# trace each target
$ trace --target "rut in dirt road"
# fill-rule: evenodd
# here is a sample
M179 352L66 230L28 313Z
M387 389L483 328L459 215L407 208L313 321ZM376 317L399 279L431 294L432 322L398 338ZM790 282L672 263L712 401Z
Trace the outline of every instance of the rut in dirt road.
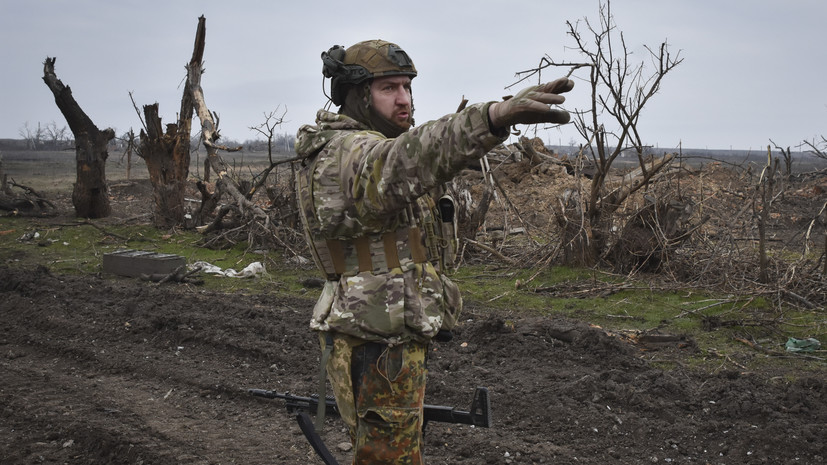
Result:
M302 395L315 393L319 353L316 337L307 327L313 301L264 295L221 294L183 285L159 285L130 280L54 275L44 267L23 270L0 266L0 371L0 463L139 464L321 464L280 402L248 396L247 388L262 388ZM426 403L467 408L476 385L490 388L494 424L491 429L432 423L426 431L426 457L429 464L609 463L812 464L823 462L827 407L824 378L802 374L791 384L772 374L748 374L724 370L712 376L695 372L681 364L682 351L663 352L659 358L675 360L676 370L664 371L643 360L635 347L586 324L561 319L500 317L494 311L469 304L453 342L431 346ZM338 419L329 418L322 437L341 463L349 463L346 435Z

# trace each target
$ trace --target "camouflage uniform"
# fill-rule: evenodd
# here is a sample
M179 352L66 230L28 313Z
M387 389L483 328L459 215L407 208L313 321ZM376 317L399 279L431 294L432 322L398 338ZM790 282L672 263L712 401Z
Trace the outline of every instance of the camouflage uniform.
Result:
M317 263L329 278L314 309L310 326L314 330L333 335L333 350L327 369L342 416L350 430L355 447L354 463L422 464L420 447L427 344L440 329L450 329L455 325L462 303L457 286L443 274L445 263L432 243L448 239L440 236L439 215L430 193L439 188L472 160L478 159L506 138L507 131L494 135L489 128L488 104L476 104L456 113L414 128L395 138L388 138L346 115L319 110L315 124L300 127L295 150L307 159L296 177L307 241L339 255L335 273L330 263Z

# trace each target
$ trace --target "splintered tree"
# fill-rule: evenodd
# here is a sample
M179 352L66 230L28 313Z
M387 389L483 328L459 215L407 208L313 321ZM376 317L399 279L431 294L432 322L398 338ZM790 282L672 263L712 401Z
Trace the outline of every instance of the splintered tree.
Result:
M177 123L168 124L164 131L157 103L144 106L143 128L140 133L140 142L135 152L145 161L153 188L154 211L153 222L156 227L168 228L183 224L185 215L184 200L190 162L190 137L193 108L190 92L185 82ZM194 56L192 60L201 61L201 56ZM203 53L203 48L199 51Z
M198 229L205 235L225 228L225 220L232 218L230 222L235 225L232 229L245 232L245 238L251 246L258 244L274 245L285 248L298 255L279 235L280 220L273 218L259 205L252 200L255 193L259 191L266 179L269 172L278 164L295 161L295 158L278 161L270 160L270 166L253 181L236 182L230 174L230 169L221 157L219 151L234 150L216 143L219 138L218 123L207 105L201 84L202 68L200 58L203 54L206 37L206 18L201 16L198 23L193 59L187 67L187 90L191 93L190 100L201 123L202 140L207 152L209 165L216 176L216 192L212 195L202 188L202 194L209 194L209 198L216 199L226 194L228 201L218 210L212 223ZM280 124L281 118L268 117L267 125L272 128ZM204 201L205 205L211 202Z
M591 179L586 186L569 191L560 201L560 209L556 213L562 232L561 246L566 264L591 265L606 259L618 267L618 260L625 260L631 256L632 260L620 264L620 268L637 268L660 255L667 244L686 237L683 230L663 223L681 216L661 214L671 208L668 200L652 199L652 204L621 226L617 225L615 214L632 194L647 186L671 162L672 156L647 161L643 139L637 128L645 104L659 91L663 78L682 62L680 54L672 55L666 42L656 49L646 48L655 68L650 73L643 62L633 63L622 32L617 32L608 2L600 6L599 23L595 25L585 19L586 37L580 32L580 23L567 22L568 32L575 42L574 50L585 59L577 62L558 62L546 56L536 68L518 73L522 81L536 75L542 79L541 72L548 67L569 67L571 74L583 69L588 71L587 83L591 92L590 108L574 111L574 125L586 142L578 158L579 166L590 162ZM635 175L616 180L610 180L612 164L624 153L633 153L640 165ZM617 249L631 243L620 239L631 230L650 237L637 237L632 248ZM672 237L664 237L664 231L672 231Z
M114 130L110 128L100 130L84 112L74 98L69 87L64 85L56 76L54 68L56 58L47 57L44 63L44 81L54 95L56 103L66 120L75 138L75 145L77 165L77 177L72 196L73 205L77 216L85 218L100 218L108 216L111 212L105 174L105 163L108 156L108 144L115 136Z

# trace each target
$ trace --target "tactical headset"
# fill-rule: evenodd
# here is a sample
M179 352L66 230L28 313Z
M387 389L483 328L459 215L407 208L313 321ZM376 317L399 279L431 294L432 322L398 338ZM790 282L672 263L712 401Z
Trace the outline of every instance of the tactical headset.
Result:
M417 72L412 61L405 51L395 44L380 40L371 40L358 43L347 49L340 45L335 45L326 52L321 53L323 64L323 74L325 78L331 78L331 99L335 105L340 106L344 103L345 95L343 86L347 84L356 84L375 77L395 75L406 75L412 78L416 76Z

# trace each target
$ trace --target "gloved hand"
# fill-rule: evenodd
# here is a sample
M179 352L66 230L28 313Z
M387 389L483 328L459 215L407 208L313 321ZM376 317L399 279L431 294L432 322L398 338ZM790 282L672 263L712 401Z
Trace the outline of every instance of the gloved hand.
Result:
M509 127L516 124L554 123L563 124L568 123L570 119L569 113L565 110L550 108L549 105L564 103L565 97L558 95L569 91L574 87L574 82L566 78L561 78L554 81L524 89L513 97L489 106L489 119L492 129Z

